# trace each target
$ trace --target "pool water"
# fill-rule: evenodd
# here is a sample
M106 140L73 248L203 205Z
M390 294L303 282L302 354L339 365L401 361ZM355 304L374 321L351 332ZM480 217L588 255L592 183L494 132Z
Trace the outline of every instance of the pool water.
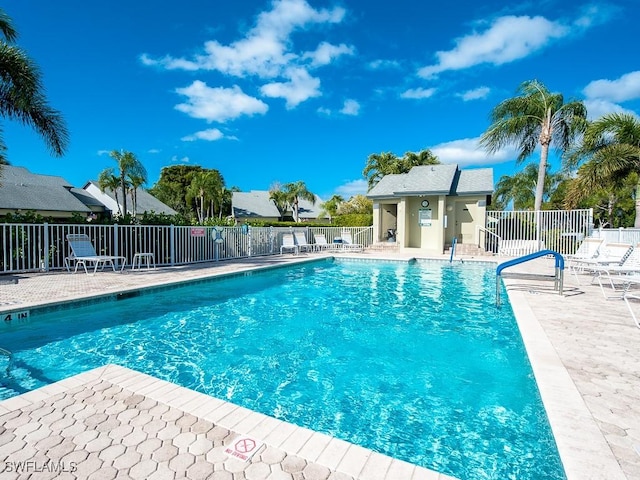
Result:
M26 391L108 363L116 363L246 407L462 479L565 479L565 475L510 306L495 307L495 271L491 266L440 262L378 263L327 260L162 290L122 300L32 316L29 324L0 328L0 345L14 352L12 362L2 382L8 391Z

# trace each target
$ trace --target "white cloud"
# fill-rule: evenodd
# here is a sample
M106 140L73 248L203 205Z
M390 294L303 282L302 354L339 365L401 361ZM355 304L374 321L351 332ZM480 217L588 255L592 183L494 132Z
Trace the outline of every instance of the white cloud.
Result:
M354 47L345 44L333 45L326 42L320 43L314 51L299 53L294 50L292 34L305 29L312 25L338 24L345 18L346 10L340 7L329 9L315 9L305 0L274 0L271 4L271 9L259 14L253 27L247 31L244 37L228 44L223 44L216 40L206 41L202 52L190 58L176 58L168 55L157 60L146 54L142 54L139 59L144 65L191 71L214 70L226 75L242 78L249 76L255 76L272 82L264 86L264 95L271 97L282 97L287 99L287 107L292 108L311 97L319 96L319 80L311 77L306 71L310 68L326 65L344 55L354 55ZM301 71L307 73L306 79L304 76Z
M410 89L404 92L400 96L401 98L410 99L422 99L431 97L436 92L436 88L430 88L426 89L422 88L418 88L416 89Z
M395 60L387 60L380 59L372 61L368 64L368 67L374 70L387 69L398 69L402 67L399 62Z
M517 157L517 152L512 148L506 148L499 151L492 155L489 154L479 147L479 137L462 139L446 142L430 147L430 149L438 158L442 163L449 164L455 163L464 166L476 165L480 166L490 164L501 163L513 160Z
M181 140L190 142L198 140L215 141L224 138L224 134L217 128L207 129L208 130L199 131L193 134L182 137Z
M460 97L465 101L468 101L482 99L486 98L490 92L490 88L485 86L479 87L475 89L469 90L463 93L456 95Z
M341 44L338 46L333 45L326 42L322 42L315 51L306 53L301 57L304 59L311 59L311 65L315 67L330 64L333 60L338 58L343 55L354 55L355 49L351 46L345 44Z
M98 156L109 155L111 151L109 150L100 150L96 152Z
M347 200L352 196L361 194L363 195L367 193L367 181L363 179L359 179L350 181L336 188L336 194L341 196Z
M595 120L606 114L615 113L621 113L630 114L637 117L638 115L633 111L626 109L619 105L604 99L588 99L584 101L584 103L587 109L589 120Z
M331 109L324 107L319 107L317 110L318 113L323 115L330 116L332 113Z
M607 100L613 102L622 102L635 99L640 98L640 71L634 71L623 75L619 78L614 80L601 79L590 82L584 89L583 92L588 99L596 99Z
M424 78L430 78L444 71L453 70L459 70L486 63L499 65L523 58L534 52L539 50L548 45L553 40L567 36L572 30L568 27L558 22L550 21L540 16L533 17L525 16L505 16L495 19L488 29L482 32L476 32L457 39L455 48L448 51L438 51L436 55L438 62L420 69L417 74Z
M351 99L349 99L344 102L343 108L339 112L345 115L356 116L359 114L360 107L360 104L355 100Z
M184 157L180 158L176 155L175 155L171 157L171 162L174 163L189 163L190 161L189 157Z
M176 105L175 109L181 111L194 118L204 119L208 122L224 122L245 115L263 114L267 112L268 106L260 100L245 94L237 85L232 88L211 88L201 81L194 81L189 87L176 89L177 93L187 97L187 102Z
M261 87L261 93L265 96L275 98L284 98L286 101L286 108L290 109L295 107L300 103L312 97L316 97L321 95L319 90L320 84L320 80L310 75L305 69L299 68L292 68L289 73L290 82L275 82L267 84Z
M161 152L161 150L159 149L152 148L147 151L147 153L153 154L157 154Z

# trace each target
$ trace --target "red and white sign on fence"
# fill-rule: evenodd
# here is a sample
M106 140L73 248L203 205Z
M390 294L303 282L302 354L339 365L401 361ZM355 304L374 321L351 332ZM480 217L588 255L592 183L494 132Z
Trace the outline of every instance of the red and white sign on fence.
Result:
M207 230L203 227L191 227L190 232L191 236L194 237L204 237L205 235L205 230Z

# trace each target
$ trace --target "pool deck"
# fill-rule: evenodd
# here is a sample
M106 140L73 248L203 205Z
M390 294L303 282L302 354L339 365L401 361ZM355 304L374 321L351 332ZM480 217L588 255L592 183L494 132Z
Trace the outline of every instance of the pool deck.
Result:
M205 478L235 480L268 479L274 480L443 479L451 478L365 449L169 383L119 366L108 365L0 402L0 471L3 478ZM553 261L543 258L504 270L503 279L525 343L568 478L572 479L640 479L640 330L635 326L623 301L604 298L598 286L566 275L563 297L552 290ZM326 254L302 254L248 259L190 266L120 273L105 271L94 276L59 272L0 276L0 310L2 317L45 305L58 304L167 284L310 260ZM418 256L414 253L367 252L348 256L361 259L405 259ZM239 460L233 449L257 442L248 461ZM493 257L461 258L465 261L497 261ZM32 461L22 465L21 473L15 471L20 461Z

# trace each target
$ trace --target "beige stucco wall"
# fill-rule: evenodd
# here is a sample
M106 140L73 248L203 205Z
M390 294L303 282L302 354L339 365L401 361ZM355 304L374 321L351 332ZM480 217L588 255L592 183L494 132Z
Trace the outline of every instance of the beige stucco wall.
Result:
M477 242L476 233L476 225L485 226L486 208L486 195L477 195L479 196L457 197L447 197L445 209L447 217L447 226L445 234L445 243L450 246L454 236L458 237L458 242L470 244ZM461 210L464 216L470 216L472 220L470 226L468 218L460 218Z
M407 237L403 246L407 248L417 248L437 253L441 253L444 248L444 229L443 224L444 196L426 196L422 197L402 197L405 204L405 221L406 225L405 230ZM419 225L420 210L431 211L431 216L430 225ZM429 200L429 206L425 208L420 205L423 200Z

